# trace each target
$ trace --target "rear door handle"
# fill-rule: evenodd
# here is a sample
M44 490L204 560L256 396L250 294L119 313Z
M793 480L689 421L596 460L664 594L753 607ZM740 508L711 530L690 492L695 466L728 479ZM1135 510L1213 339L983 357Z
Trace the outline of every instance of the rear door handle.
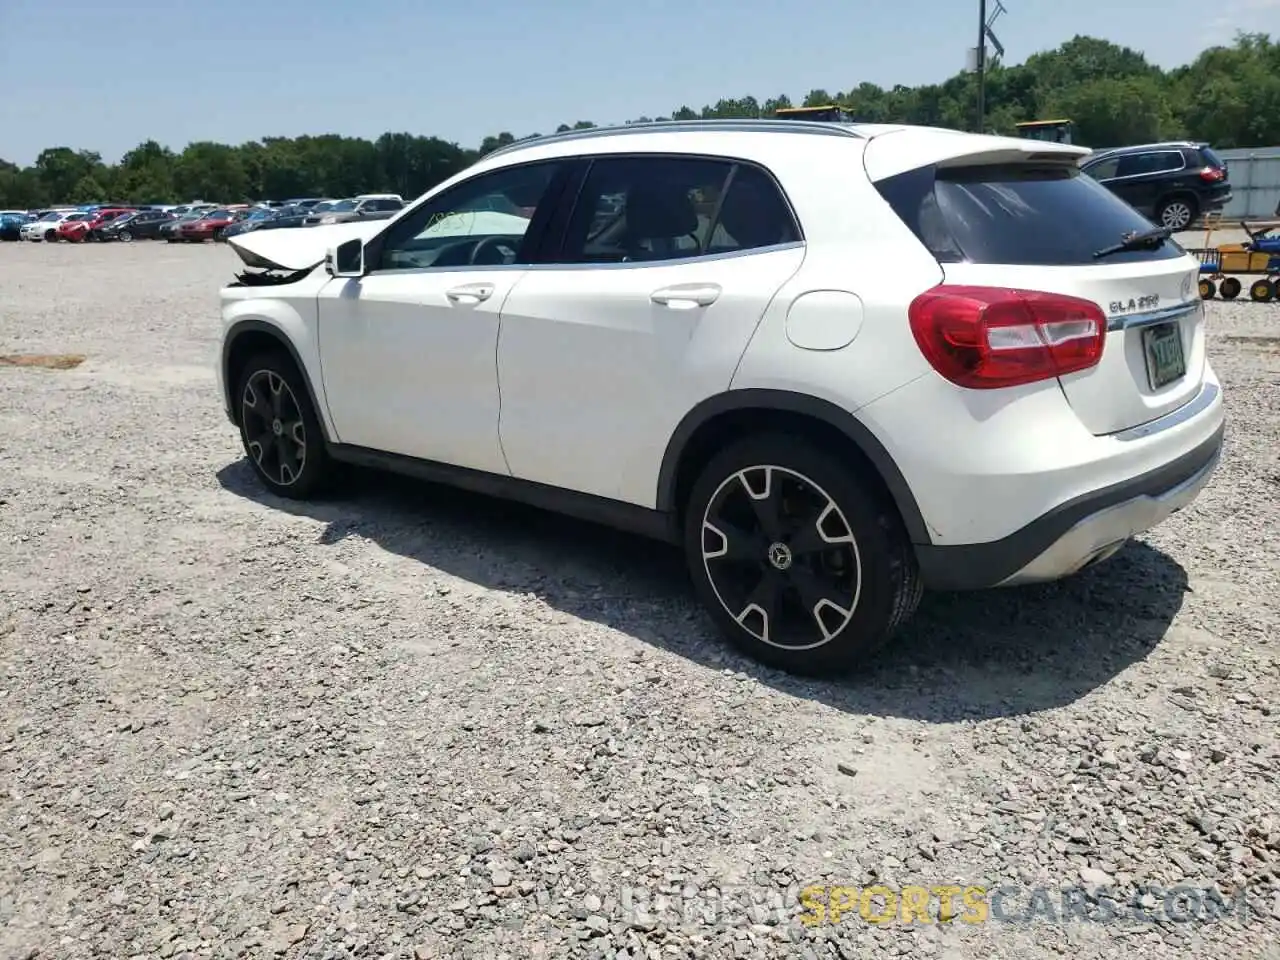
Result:
M459 286L446 291L447 298L454 304L465 305L480 303L490 298L494 291L494 285L490 283L473 283Z
M687 309L697 306L707 306L715 302L723 290L718 284L677 284L654 291L651 295L651 301L677 309Z

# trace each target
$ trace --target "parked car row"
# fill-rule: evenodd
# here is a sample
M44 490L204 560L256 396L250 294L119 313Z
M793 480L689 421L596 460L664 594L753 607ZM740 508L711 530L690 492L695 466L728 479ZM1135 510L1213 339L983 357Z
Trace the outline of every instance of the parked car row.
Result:
M132 241L142 239L188 242L220 241L229 236L260 229L294 228L359 220L388 219L405 206L401 196L393 194L371 194L343 199L313 198L226 205L198 202L171 207L103 204L82 208L66 207L33 211L0 211L0 240L40 242Z

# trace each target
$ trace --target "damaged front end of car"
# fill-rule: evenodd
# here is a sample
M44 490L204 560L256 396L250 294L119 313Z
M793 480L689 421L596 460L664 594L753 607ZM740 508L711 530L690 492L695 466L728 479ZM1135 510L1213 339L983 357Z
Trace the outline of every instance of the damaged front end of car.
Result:
M312 273L323 264L323 260L312 265L298 270L284 270L278 267L266 266L256 270L251 269L236 273L234 281L226 285L230 287L262 287L293 284L300 281Z
M227 237L227 242L237 253L247 270L236 275L235 286L275 286L298 282L324 264L329 251L346 241L355 239L366 240L386 223L380 221L370 222L357 222L273 231L252 231Z

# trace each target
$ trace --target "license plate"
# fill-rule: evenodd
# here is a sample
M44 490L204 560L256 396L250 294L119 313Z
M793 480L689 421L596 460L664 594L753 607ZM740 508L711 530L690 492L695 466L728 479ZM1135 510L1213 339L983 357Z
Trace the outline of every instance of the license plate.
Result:
M1180 327L1176 321L1152 326L1142 331L1143 343L1149 381L1152 389L1157 390L1183 377L1186 371L1186 366Z

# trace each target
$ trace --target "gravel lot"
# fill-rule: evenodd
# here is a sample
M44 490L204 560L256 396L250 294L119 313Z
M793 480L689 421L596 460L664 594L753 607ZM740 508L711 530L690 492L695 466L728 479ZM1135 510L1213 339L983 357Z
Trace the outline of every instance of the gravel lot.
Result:
M685 586L678 556L662 547L479 497L366 475L346 499L297 507L258 491L213 390L217 289L238 262L227 248L135 245L0 245L0 353L86 354L76 370L0 369L0 958L163 957L413 958L940 957L1262 957L1280 937L1280 305L1210 304L1211 351L1230 404L1229 446L1214 483L1194 505L1104 565L1065 584L980 595L933 595L875 674L843 684L800 682L735 657L712 636ZM1038 904L1037 922L867 923L855 904L839 923L802 924L799 888L880 885L1015 885L1002 910L1016 919ZM1247 893L1246 914L1185 922L1186 902L1165 911L1162 891L1179 884ZM1122 916L1111 923L1050 922L1077 886L1111 886Z

